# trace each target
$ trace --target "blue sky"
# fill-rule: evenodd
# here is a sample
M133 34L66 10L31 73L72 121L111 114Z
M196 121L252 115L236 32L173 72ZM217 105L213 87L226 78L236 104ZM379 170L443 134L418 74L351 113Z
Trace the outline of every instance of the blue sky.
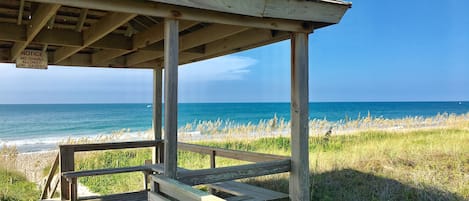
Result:
M365 0L355 2L340 24L321 29L310 35L310 101L449 101L469 100L469 16L467 12L469 1L463 0L433 1L382 1ZM183 66L180 71L179 102L288 102L290 94L290 60L289 40L279 43L219 58ZM135 70L59 67L51 67L47 70L16 69L14 65L0 64L0 103L108 103L151 102L152 73L148 70Z

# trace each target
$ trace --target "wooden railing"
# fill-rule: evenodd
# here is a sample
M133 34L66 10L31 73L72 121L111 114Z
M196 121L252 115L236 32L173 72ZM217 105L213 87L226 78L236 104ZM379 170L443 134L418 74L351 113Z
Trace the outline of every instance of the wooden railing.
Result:
M58 153L53 162L49 171L48 175L44 184L43 190L41 194L41 199L48 199L52 198L57 188L58 184L60 180L58 176L55 176L58 174L56 174L59 162L59 157L60 153Z
M67 172L71 172L75 171L75 153L78 152L94 151L105 150L122 149L135 148L158 147L162 144L162 140L149 140L147 141L118 142L105 143L83 144L74 144L60 145L59 147L60 171L61 175L60 179L61 189L61 200L68 200L77 198L76 192L77 176L72 176L68 178L64 177L63 173ZM113 172L108 173L112 174Z
M289 157L269 154L232 150L185 143L178 143L178 149L181 150L210 155L210 169L192 170L185 170L181 168L178 172L177 180L182 184L189 186L203 184L208 184L258 176L287 172L291 170L291 162ZM80 171L75 171L75 153L79 152L120 149L154 147L163 150L164 143L160 140L153 140L149 141L121 142L88 144L59 145L60 151L52 167L46 182L41 199L49 198L55 191L57 184L51 186L53 175L60 164L60 177L61 189L61 200L77 200L76 190L78 177L140 171L144 173L146 179L149 173L163 173L162 164L158 165L149 165L130 167ZM216 168L216 157L221 157L251 162L255 163L226 167ZM167 181L160 178L159 183ZM158 178L158 176L153 175L152 178ZM152 193L148 195L155 197Z

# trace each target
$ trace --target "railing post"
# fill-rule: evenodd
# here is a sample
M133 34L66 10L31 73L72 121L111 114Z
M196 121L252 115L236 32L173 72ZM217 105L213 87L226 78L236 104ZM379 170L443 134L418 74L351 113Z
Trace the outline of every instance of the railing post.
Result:
M52 191L53 191L51 184L52 182L56 171L59 163L59 153L57 153L57 155L55 158L48 175L42 191L41 198L42 199L50 198L51 192Z
M215 161L216 151L214 150L212 150L210 154L210 167L212 168L216 168L216 159Z
M162 139L162 82L162 68L157 67L153 69L153 103L152 107L153 111L153 128L155 142ZM156 144L153 150L152 159L154 164L158 163L162 163L161 146L158 145L161 143L157 143L159 144Z
M70 148L60 146L59 151L60 149L59 155L60 153L59 159L60 157L60 170L59 175L60 173L61 193L61 197L60 195L61 200L69 200L71 199L70 192L71 189L69 187L68 182L62 175L63 172L74 171L74 150Z

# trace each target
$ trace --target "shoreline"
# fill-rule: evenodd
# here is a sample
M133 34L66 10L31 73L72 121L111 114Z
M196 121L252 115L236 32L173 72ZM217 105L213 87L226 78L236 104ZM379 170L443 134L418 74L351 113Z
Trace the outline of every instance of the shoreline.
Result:
M451 114L445 113L429 117L415 116L411 116L398 119L387 119L380 117L365 116L354 120L346 119L338 121L332 121L317 119L313 119L309 121L309 131L311 136L321 135L332 129L333 134L347 134L370 130L398 131L403 130L429 128L427 129L442 128L466 122L469 122L469 112L462 114ZM254 138L283 136L287 136L290 129L290 123L284 119L275 117L271 119L260 120L259 122L243 124L234 122L229 120L205 121L194 122L183 125L178 129L178 135L181 141L197 141L216 140L228 138L242 138L240 137ZM102 133L74 136L56 136L48 138L19 139L14 141L0 141L0 146L15 147L21 153L32 153L40 151L52 151L56 149L59 144L76 143L104 142L119 141L134 141L135 139L148 140L152 139L153 134L151 129L134 131L127 128L118 130L103 134Z

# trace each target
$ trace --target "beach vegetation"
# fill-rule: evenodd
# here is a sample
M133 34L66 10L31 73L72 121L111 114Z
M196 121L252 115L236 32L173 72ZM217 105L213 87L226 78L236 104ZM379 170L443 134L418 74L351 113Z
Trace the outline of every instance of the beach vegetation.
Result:
M29 201L38 200L40 194L35 183L28 181L22 173L15 171L11 169L7 169L4 167L0 167L0 201Z
M419 130L401 131L383 131L369 130L346 135L338 135L333 133L326 138L325 134L310 136L310 163L312 200L469 200L469 133L468 128L459 126L455 128L440 128ZM94 152L77 160L77 168L81 170L114 167L141 165L151 157L151 151L148 149ZM283 155L290 155L290 138L279 136L275 137L252 139L244 138L197 142L195 143L216 147L240 150ZM143 175L139 173L128 173L124 174L108 175L96 177L81 178L80 182L87 186L93 191L104 194L129 191L142 189ZM288 173L241 180L245 182L283 192L288 192ZM209 156L181 151L178 154L178 166L190 169L209 168ZM218 158L217 167L240 164L244 162L229 159Z

